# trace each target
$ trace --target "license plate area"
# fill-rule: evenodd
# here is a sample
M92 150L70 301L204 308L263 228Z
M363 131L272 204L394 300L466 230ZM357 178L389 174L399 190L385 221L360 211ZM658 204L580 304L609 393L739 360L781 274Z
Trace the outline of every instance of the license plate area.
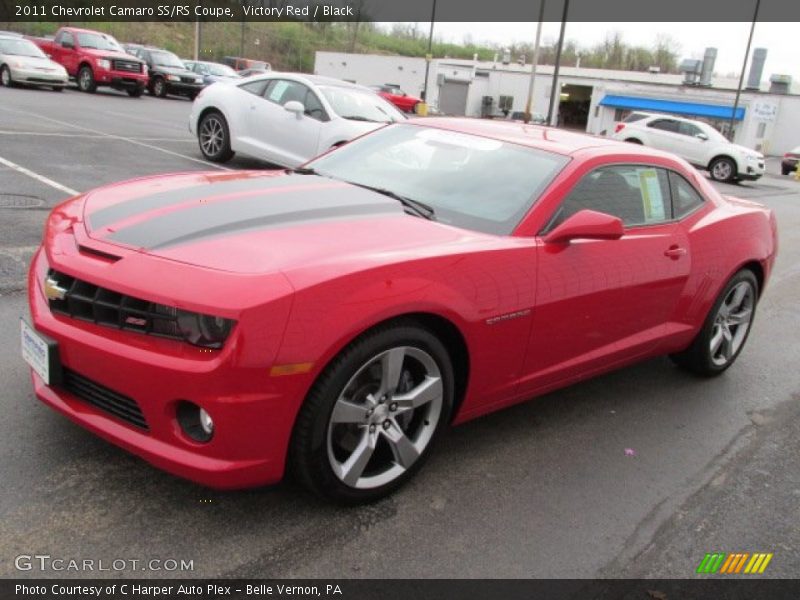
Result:
M62 374L57 342L35 330L25 319L21 317L20 321L21 333L21 352L24 360L42 379L48 385L56 385L61 383Z

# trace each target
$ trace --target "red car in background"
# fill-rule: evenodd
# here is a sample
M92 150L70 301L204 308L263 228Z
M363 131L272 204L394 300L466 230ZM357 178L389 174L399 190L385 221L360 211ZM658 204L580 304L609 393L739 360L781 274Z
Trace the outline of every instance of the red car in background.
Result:
M28 37L56 62L64 67L70 77L76 80L81 91L94 93L99 86L106 86L125 91L132 97L141 96L148 81L147 68L141 60L125 52L121 45L110 35L96 31L71 27L61 27L53 39Z
M423 101L420 98L409 95L397 86L387 84L381 85L369 86L374 90L382 97L393 104L402 111L409 113L415 113L417 105Z
M22 346L38 398L84 427L172 473L218 488L238 488L278 482L288 468L307 487L336 502L370 502L394 490L417 471L447 427L648 357L668 354L681 366L703 376L719 375L732 365L744 347L759 300L773 268L777 247L775 216L762 205L721 195L685 160L651 149L555 129L504 122L446 118L389 124L291 171L165 174L112 185L76 196L53 209L29 273L28 290L32 324L22 321Z

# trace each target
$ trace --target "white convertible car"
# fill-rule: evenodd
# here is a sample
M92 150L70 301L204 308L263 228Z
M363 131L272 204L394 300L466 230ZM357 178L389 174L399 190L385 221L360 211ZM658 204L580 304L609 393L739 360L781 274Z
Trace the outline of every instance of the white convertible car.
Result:
M225 162L238 152L286 167L295 167L324 152L383 125L406 119L401 112L370 89L335 79L311 75L270 72L245 79L235 84L222 82L211 85L200 93L194 102L190 116L189 128L198 139L201 151L207 160Z

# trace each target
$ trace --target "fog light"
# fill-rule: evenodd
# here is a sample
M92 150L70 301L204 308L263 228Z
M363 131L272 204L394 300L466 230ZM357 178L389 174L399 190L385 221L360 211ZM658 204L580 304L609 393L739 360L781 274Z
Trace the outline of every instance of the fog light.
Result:
M192 402L186 401L180 401L177 407L176 415L178 423L185 434L192 440L203 443L210 441L213 436L214 430L214 424L212 419L208 412Z

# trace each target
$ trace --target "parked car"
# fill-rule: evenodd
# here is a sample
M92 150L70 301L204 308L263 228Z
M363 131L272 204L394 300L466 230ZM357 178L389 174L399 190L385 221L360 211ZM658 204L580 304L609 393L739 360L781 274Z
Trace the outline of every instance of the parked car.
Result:
M371 86L378 94L401 110L408 113L412 113L416 112L418 104L422 102L420 98L409 95L399 87L389 84Z
M11 37L0 34L0 83L7 88L19 84L38 86L46 86L56 91L62 91L68 82L68 75L65 69L59 64L51 60L31 41L18 36Z
M243 78L248 77L256 75L260 75L267 74L271 72L269 69L255 68L247 68L236 72Z
M800 162L800 145L785 154L782 159L781 165L782 175L788 175L793 172L798 168L798 162Z
M71 27L61 27L53 39L29 37L45 54L64 67L70 77L76 79L79 89L84 92L94 93L98 87L105 86L125 91L132 97L141 96L147 79L147 71L142 61L126 52L112 36L101 32Z
M759 179L765 173L765 160L763 154L742 146L729 142L724 136L711 126L704 122L669 115L640 112L634 112L622 122L617 124L611 138L644 145L674 153L697 167L708 171L714 180L728 182Z
M217 488L241 488L277 482L289 467L300 482L327 498L342 503L368 502L395 490L417 472L446 428L566 385L655 355L670 354L679 365L706 377L723 373L741 354L776 257L776 221L768 207L722 195L684 160L666 153L565 131L481 120L441 118L395 122L293 170L185 173L136 179L79 195L52 210L28 278L31 325L22 324L22 345L37 397L75 422L171 473Z
M8 31L4 30L0 30L0 36L9 37L25 37L21 34L17 32Z
M208 160L223 163L239 152L279 165L293 167L354 138L389 123L405 119L404 115L393 106L368 89L336 79L310 75L271 72L266 75L250 78L237 85L213 86L206 89L195 101L189 119L190 130L197 136L201 151Z
M229 81L238 80L243 77L230 67L222 64L213 62L184 60L183 62L187 69L203 77L203 84L207 86L219 81Z
M267 71L271 70L271 64L265 61L245 58L225 56L223 59L223 63L237 71L240 71L248 69L256 69L262 71Z
M530 114L531 116L530 123L537 124L546 124L546 118L543 114L536 112ZM514 111L509 115L509 119L513 121L520 121L524 122L525 115L525 111Z
M204 87L203 78L187 68L177 55L167 50L149 46L129 45L130 51L146 63L149 75L147 86L148 92L152 95L163 98L170 94L184 96L193 100Z

